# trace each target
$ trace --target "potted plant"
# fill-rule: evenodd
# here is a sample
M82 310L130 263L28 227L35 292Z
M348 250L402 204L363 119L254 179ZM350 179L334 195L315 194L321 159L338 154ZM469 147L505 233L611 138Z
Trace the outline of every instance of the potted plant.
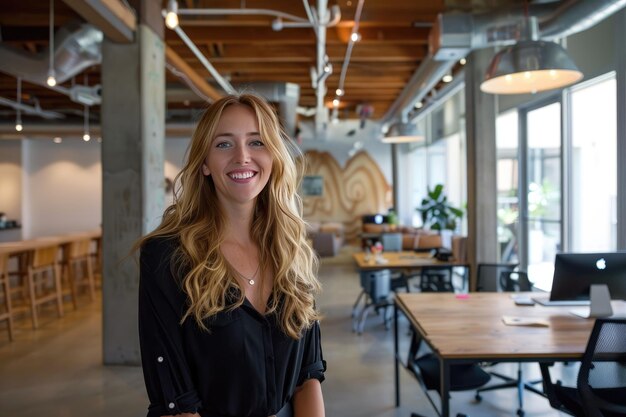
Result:
M428 188L427 196L421 201L421 205L415 209L421 214L424 227L434 230L440 231L447 230L455 230L457 226L457 220L463 217L463 210L450 205L447 200L447 196L443 192L444 185L438 184L432 189Z

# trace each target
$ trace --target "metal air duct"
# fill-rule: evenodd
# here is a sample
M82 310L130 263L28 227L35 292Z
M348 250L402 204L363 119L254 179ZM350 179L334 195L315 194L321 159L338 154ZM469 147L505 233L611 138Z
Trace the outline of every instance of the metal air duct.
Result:
M102 32L90 24L83 24L71 23L58 30L56 37L56 47L54 53L54 67L58 84L64 82L91 66L100 64L102 59L101 46L103 39ZM46 83L48 68L49 51L44 51L36 54L32 54L0 43L0 71L15 77L21 77L23 80L49 88ZM100 103L99 88L92 88L78 85L69 89L61 87L56 87L52 89L67 95L74 101L88 105Z

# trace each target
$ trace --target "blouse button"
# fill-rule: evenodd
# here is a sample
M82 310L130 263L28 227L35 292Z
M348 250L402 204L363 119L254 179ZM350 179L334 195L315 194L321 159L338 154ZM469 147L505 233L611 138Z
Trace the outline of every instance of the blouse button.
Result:
M174 409L175 408L175 404L172 402L171 401L168 405L168 406L170 409Z
M160 355L157 359L158 362L161 363L163 362L164 358L161 356Z

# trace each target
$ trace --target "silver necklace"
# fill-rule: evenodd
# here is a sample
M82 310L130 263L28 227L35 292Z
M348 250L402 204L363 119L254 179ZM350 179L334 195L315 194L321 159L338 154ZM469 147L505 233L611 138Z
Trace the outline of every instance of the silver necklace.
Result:
M249 278L248 278L235 269L235 272L239 275L245 280L252 286L255 285L256 281L254 279L259 271L260 267L260 262L259 262L255 271L251 277Z

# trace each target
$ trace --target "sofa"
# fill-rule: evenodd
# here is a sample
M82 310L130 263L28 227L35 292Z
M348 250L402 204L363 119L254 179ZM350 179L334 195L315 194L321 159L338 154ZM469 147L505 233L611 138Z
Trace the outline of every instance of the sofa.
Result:
M336 222L321 222L311 221L307 223L307 232L308 238L311 242L313 248L320 257L328 257L337 255L344 242L344 227L342 223Z

